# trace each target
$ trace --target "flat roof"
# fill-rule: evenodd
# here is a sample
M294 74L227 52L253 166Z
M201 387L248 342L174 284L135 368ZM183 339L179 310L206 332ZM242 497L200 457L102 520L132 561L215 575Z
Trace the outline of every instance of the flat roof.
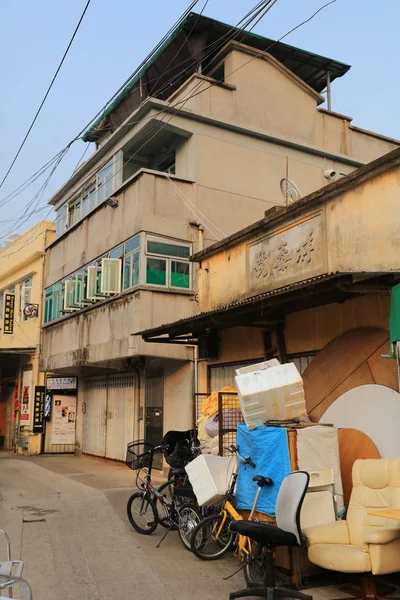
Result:
M321 92L326 86L327 75L329 71L331 82L335 79L344 75L350 69L350 65L250 32L243 31L238 28L193 12L181 21L141 68L136 69L118 95L111 101L103 112L90 126L81 138L85 141L94 141L100 136L96 130L99 126L119 105L151 67L160 63L156 79L155 89L162 90L165 86L160 84L168 81L174 68L182 64L182 54L188 55L189 68L180 68L183 77L169 90L168 95L195 71L202 59L205 50L207 50L207 63L211 62L214 57L229 40L228 34L235 32L241 32L236 40L259 50L268 52L317 92ZM202 37L203 48L201 53L188 53L188 39ZM172 53L169 60L165 60L167 54ZM151 94L158 98L157 90Z

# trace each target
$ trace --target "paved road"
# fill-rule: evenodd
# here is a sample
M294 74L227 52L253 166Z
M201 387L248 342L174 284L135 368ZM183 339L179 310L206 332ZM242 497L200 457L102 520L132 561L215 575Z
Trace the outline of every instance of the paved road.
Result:
M100 459L67 455L22 458L0 452L0 528L6 529L11 536L14 558L22 558L25 562L24 575L33 587L35 600L182 600L228 600L229 592L245 587L241 572L228 580L223 580L238 568L237 559L230 557L208 563L201 562L183 547L176 532L171 532L158 550L156 546L164 531L160 528L151 536L138 535L127 522L126 503L134 486L134 474L124 466ZM312 591L314 600L327 600L344 596L335 587L323 587Z
M176 532L171 532L160 548L156 549L161 531L148 537L139 535L131 528L125 516L125 506L132 489L132 474L127 469L97 459L68 457L40 457L31 459L8 458L5 454L0 460L1 484L0 509L0 528L7 529L12 539L14 557L20 555L25 562L24 576L30 581L36 594L35 600L148 600L155 598L170 600L215 600L228 599L229 591L242 588L242 575L238 575L227 581L222 580L238 567L234 558L209 564L199 561L181 545Z

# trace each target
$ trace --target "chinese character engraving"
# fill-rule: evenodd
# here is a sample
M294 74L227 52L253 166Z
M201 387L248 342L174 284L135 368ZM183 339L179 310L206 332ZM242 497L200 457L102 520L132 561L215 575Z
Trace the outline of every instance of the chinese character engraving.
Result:
M256 255L254 260L253 269L254 276L258 279L268 276L270 271L270 257L269 253L264 249L266 248L261 248L259 252Z
M287 247L287 242L282 242L277 249L277 255L274 262L274 269L277 274L283 273L288 268L289 264L292 260L292 258Z
M296 250L297 258L296 263L300 264L308 263L307 264L311 263L312 259L312 252L314 252L314 236L313 229L311 229L308 234L304 243Z

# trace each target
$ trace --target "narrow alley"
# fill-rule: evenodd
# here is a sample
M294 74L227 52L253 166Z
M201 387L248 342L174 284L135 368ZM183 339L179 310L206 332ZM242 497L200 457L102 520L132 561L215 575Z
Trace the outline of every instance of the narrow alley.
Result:
M220 560L206 563L201 562L183 547L176 532L171 532L158 550L156 546L165 530L159 529L151 536L142 536L133 531L126 518L126 503L134 485L132 473L124 465L89 457L80 458L68 455L17 458L5 452L0 454L1 487L0 492L0 528L6 529L11 538L13 558L22 558L25 563L23 576L32 584L35 600L147 600L151 598L166 600L228 600L229 592L243 588L243 574L239 573L224 581L239 567L236 558L230 555ZM313 590L313 600L328 600L341 595L337 588L324 587Z

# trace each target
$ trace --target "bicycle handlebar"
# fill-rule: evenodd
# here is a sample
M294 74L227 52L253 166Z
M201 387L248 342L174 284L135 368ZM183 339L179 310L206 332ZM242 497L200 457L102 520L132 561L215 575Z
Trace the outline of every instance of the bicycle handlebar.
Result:
M160 452L164 452L162 451L167 450L169 449L169 445L160 444L162 445L155 446L153 449L153 453Z
M227 446L226 450L227 450L233 454L236 454L238 458L243 465L247 465L248 464L254 468L256 468L256 464L251 460L249 456L245 456L244 459L239 453L239 448L236 444L236 447L233 443L229 448Z

